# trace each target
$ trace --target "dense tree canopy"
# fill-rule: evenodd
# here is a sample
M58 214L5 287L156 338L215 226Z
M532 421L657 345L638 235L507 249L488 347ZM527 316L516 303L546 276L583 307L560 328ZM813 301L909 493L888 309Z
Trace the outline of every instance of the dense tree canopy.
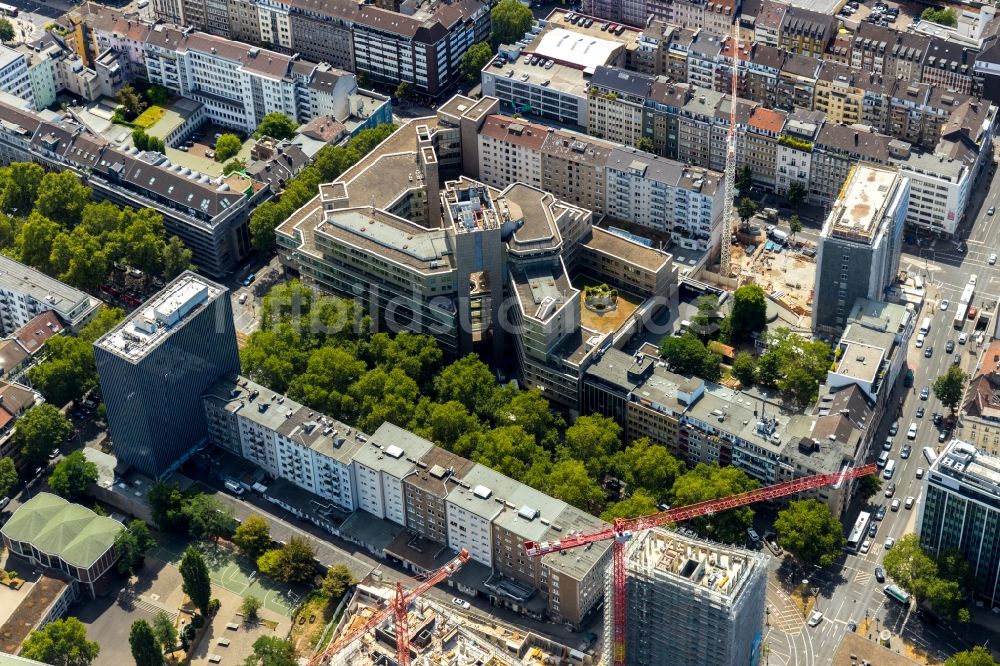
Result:
M735 467L720 467L716 464L709 465L702 463L677 478L670 493L673 506L682 506L733 495L755 489L759 486L758 482L749 478L743 471ZM743 543L746 539L746 529L752 526L754 511L749 507L742 507L695 519L691 523L698 532L726 543Z
M330 567L324 577L321 587L321 593L331 600L339 600L347 591L351 587L357 584L357 581L346 566L342 565L335 565Z
M833 356L830 346L824 342L810 340L784 327L765 335L768 349L758 360L757 380L761 383L776 386L787 399L802 407L810 404L816 400L820 383L825 380Z
M629 488L642 490L655 500L661 502L667 499L669 492L675 481L684 471L684 465L663 446L652 444L648 438L640 438L614 455L613 468L617 477L625 482Z
M156 542L150 533L148 527L144 521L135 518L115 538L115 548L120 557L117 563L118 573L127 574L134 573L141 563L146 552L155 546Z
M254 560L271 547L271 539L268 523L259 515L250 515L237 527L233 535L232 540L240 549L243 553Z
M253 643L253 654L248 658L243 666L297 666L298 662L295 647L291 641L274 636L261 636Z
M460 65L463 78L470 83L479 83L481 70L489 63L493 56L493 52L488 43L484 42L479 42L468 48L461 58Z
M932 386L935 395L941 402L945 406L954 413L963 397L968 376L959 365L949 364L945 373L937 378Z
M961 555L954 551L945 554L938 560L921 548L918 534L907 534L900 538L891 550L885 553L883 561L886 571L894 581L920 601L926 602L937 612L950 617L956 617L967 592L967 586L971 578L969 564Z
M491 11L492 39L494 46L504 44L515 44L524 34L530 30L533 20L532 12L528 6L516 0L500 0Z
M738 288L733 294L731 321L731 336L734 341L748 338L753 333L763 330L766 325L766 313L767 303L766 296L762 288L754 283L749 283Z
M314 547L304 539L292 536L287 543L280 548L267 551L258 558L257 564L261 573L280 582L287 584L294 583L303 583L310 580L315 574L316 565L315 560L316 553Z
M162 666L164 662L162 650L156 639L153 629L146 620L140 619L132 623L129 635L129 641L133 658L137 666Z
M780 511L774 525L779 535L781 545L806 564L826 567L834 563L846 544L841 523L834 517L827 505L814 499L791 501L788 507Z
M714 382L721 377L721 356L708 350L704 343L692 333L686 333L678 336L667 336L662 340L660 348L661 354L675 372L682 374L693 374Z
M86 630L83 624L75 617L70 616L47 624L42 629L32 632L24 642L21 649L20 656L42 662L51 666L89 666L100 653L100 645L95 641L87 640Z
M237 135L230 133L225 133L216 141L215 152L215 160L218 162L226 162L236 155L242 147L242 142Z
M612 504L601 514L601 518L606 521L612 521L616 518L630 518L647 515L658 512L656 498L644 489L638 489L629 497Z
M14 488L18 481L18 477L16 467L13 460L9 457L0 458L0 497L9 496L10 492Z
M963 651L956 654L946 660L944 666L998 666L998 663L993 659L991 651L987 648L983 646L976 646L969 650Z
M291 139L295 134L298 124L286 115L280 112L272 112L266 114L258 126L254 134L255 138L268 137L278 140Z
M75 500L84 494L91 485L97 481L98 471L96 464L87 460L82 451L77 450L72 452L58 463L53 470L48 481L50 488L63 497L70 500Z
M53 448L66 439L73 429L72 423L54 406L49 403L34 406L30 409L19 419L14 436L15 443L21 451L29 465L38 465L45 462Z

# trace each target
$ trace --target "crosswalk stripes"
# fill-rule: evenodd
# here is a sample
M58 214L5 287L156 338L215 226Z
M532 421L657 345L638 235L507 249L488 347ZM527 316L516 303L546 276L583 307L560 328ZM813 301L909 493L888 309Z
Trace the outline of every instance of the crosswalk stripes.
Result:
M859 571L856 575L854 581L862 585L867 585L870 581L872 577L872 574L867 572Z
M134 609L148 613L152 616L154 616L161 612L165 612L172 622L176 620L178 613L170 610L141 598L131 600L130 602Z

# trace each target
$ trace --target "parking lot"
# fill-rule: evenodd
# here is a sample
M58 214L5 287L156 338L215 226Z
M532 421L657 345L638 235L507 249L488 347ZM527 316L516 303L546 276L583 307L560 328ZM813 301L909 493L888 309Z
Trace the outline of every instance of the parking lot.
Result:
M910 6L906 3L895 2L891 0L870 0L863 2L852 0L845 7L837 17L851 21L875 23L901 31L907 30L911 24L918 19L922 7L916 6Z

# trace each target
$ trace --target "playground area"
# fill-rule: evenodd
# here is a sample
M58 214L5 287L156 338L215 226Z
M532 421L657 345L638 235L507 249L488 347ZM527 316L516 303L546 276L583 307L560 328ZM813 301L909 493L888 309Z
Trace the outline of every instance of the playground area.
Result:
M176 537L167 537L162 540L159 548L152 552L151 556L178 567L188 545L192 545L202 554L209 569L211 579L213 584L241 597L252 595L260 599L264 608L285 617L292 617L294 608L299 602L303 589L294 590L285 589L269 580L258 576L256 568L233 552L219 544L203 542L192 542Z

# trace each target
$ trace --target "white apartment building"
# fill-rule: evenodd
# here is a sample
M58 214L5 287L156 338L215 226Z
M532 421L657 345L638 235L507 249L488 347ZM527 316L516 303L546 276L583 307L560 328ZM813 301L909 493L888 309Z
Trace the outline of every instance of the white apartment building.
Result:
M68 327L75 331L90 321L101 304L99 300L4 255L0 255L0 336L7 337L41 312L54 311Z
M496 490L498 473L486 467L478 464L462 478L468 488L463 485L458 485L453 488L446 499L446 508L448 524L447 534L449 547L455 550L467 549L472 559L489 567L493 567L492 522L505 509L493 497Z
M358 506L372 515L389 520L403 526L407 526L402 484L403 478L414 468L411 460L419 458L434 447L432 443L387 422L371 438L371 445L358 449L353 458L357 480Z
M940 154L924 153L913 153L898 163L901 174L910 179L910 198L906 219L906 224L939 234L952 235L964 216L971 192L973 179L971 163Z
M27 59L24 54L0 44L0 91L9 93L28 102L31 108L37 108L29 75Z
M479 172L479 180L494 187L502 188L515 181L520 181L538 188L542 188L542 150L545 139L551 130L545 126L498 115L490 115L485 121L478 134Z
M632 149L618 149L611 150L606 169L607 214L651 228L670 233L678 244L686 249L705 251L718 244L723 203L722 174L698 168L690 168L678 162Z

